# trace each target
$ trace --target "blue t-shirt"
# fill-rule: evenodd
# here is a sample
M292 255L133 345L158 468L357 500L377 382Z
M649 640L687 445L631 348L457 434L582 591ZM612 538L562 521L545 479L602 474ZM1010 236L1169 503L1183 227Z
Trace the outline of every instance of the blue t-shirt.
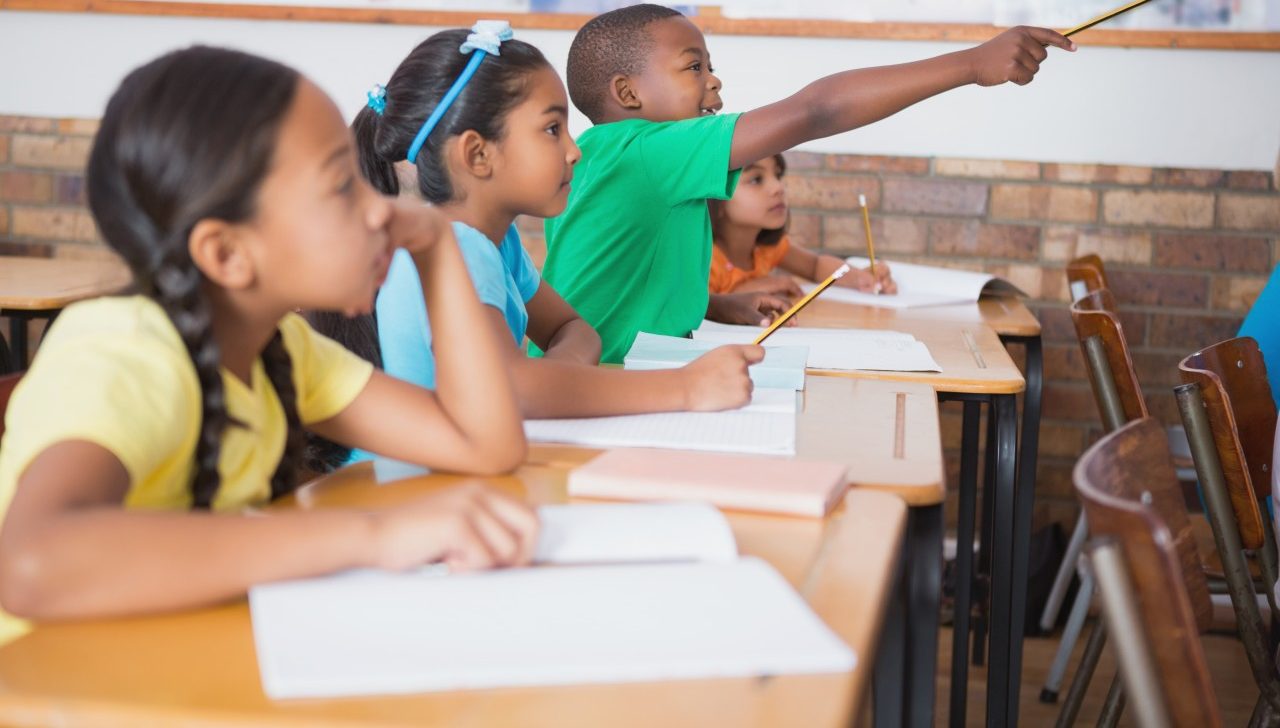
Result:
M1280 265L1273 270L1268 282L1255 301L1238 332L1238 336L1251 336L1257 341L1264 360L1273 397L1280 407Z
M431 329L429 324L422 286L415 264L406 250L397 250L376 302L377 327L384 370L390 375L433 390L436 384L436 370ZM481 302L501 311L517 347L523 341L529 321L525 304L537 293L541 280L540 275L521 243L517 228L513 224L497 246L481 232L463 223L453 222L452 227L471 279ZM370 454L357 450L352 453L351 461L368 459Z

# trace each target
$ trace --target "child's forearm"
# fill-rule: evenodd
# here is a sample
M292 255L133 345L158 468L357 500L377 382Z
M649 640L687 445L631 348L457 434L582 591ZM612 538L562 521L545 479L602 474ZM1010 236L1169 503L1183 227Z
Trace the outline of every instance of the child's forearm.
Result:
M602 353L602 346L599 334L584 320L579 318L568 321L557 330L544 352L545 358L591 365L598 364Z
M5 552L0 558L0 600L6 610L24 618L51 620L114 616L203 606L242 596L252 584L324 574L339 570L372 565L373 518L364 513L337 510L252 516L128 512L115 505L71 510L42 518L40 524L4 540Z
M578 363L546 358L538 359L522 357L513 361L512 372L524 416L528 418L592 417L685 410L689 408L686 380L682 370L632 371L609 367L585 366Z
M522 460L525 452L525 440L514 388L506 365L505 347L510 343L500 341L488 323L486 307L479 301L460 252L447 226L446 232L438 244L414 258L423 287L426 307L432 329L436 362L437 395L441 408L465 440L482 446L488 457L512 467Z

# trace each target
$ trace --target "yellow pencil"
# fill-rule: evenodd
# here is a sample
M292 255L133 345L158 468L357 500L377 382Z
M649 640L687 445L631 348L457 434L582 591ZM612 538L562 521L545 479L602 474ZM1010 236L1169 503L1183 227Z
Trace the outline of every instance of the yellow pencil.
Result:
M1061 34L1068 37L1099 24L1146 3L1151 0L1135 0L1135 1L1121 7L1098 16L1093 19L1071 29L1065 31Z
M870 267L870 272L872 276L875 288L875 292L879 294L879 283L876 276L874 248L869 216L869 212L864 194L859 194L859 200L862 212L868 248Z
M753 344L759 345L768 337L837 280L849 272L851 268L849 264L845 263L835 271L822 283L794 305L774 322L754 340Z

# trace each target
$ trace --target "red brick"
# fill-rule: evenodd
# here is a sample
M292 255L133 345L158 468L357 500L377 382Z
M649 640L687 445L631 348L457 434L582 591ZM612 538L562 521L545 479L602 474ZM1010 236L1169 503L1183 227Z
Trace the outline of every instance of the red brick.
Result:
M934 174L941 176L1034 180L1040 178L1040 165L1036 162L990 160L957 159L940 158L934 162Z
M1188 169L1162 168L1154 171L1152 184L1158 186L1213 188L1221 187L1226 183L1227 173L1221 170L1203 169Z
M7 235L9 232L9 225L10 215L8 206L4 204L0 203L0 235Z
M1238 276L1218 276L1214 278L1211 288L1211 307L1216 310L1237 312L1244 314L1250 309L1268 280L1268 275Z
M1273 189L1272 173L1263 171L1234 171L1228 173L1227 187L1231 189L1267 191Z
M1057 344L1078 346L1078 338L1067 306L1051 305L1033 301L1033 311L1041 323L1043 339L1046 345ZM1132 348L1142 347L1146 341L1147 329L1147 314L1141 311L1129 310L1121 310L1119 314L1122 328L1128 345Z
M1111 224L1144 225L1187 228L1207 228L1213 226L1213 194L1205 192L1110 190L1104 193L1103 200L1104 221Z
M0 133L51 133L55 131L56 125L54 120L49 118L0 115Z
M794 172L804 170L821 170L825 165L825 158L827 155L817 153L798 151L788 151L784 155L788 172Z
M1045 164L1044 169L1044 179L1051 181L1090 184L1119 184L1142 185L1149 184L1153 177L1153 169L1145 167L1083 164Z
M785 182L789 204L796 208L816 208L820 209L850 211L859 209L859 195L866 195L868 208L875 209L879 204L879 184L875 179L867 177L790 175L785 178Z
M822 247L822 215L810 213L791 213L788 228L788 234L792 242L811 249L817 249Z
M1097 420L1099 416L1097 406L1090 386L1086 383L1072 383L1048 381L1044 389L1042 403L1042 416L1048 419L1082 422L1091 422Z
M1065 286L1056 284L1061 272L1053 269L1046 269L1034 264L1027 264L1009 263L1001 277L1023 291L1030 298L1066 301ZM1010 354L1021 353L1016 348Z
M1144 391L1149 393L1158 390L1167 390L1176 385L1181 383L1178 372L1178 365L1186 354L1174 352L1163 352L1131 349L1131 355L1138 380Z
M1033 226L989 224L960 220L935 220L930 225L931 251L938 255L959 255L986 258L1011 258L1021 260L1036 260L1039 255L1039 228Z
M1154 313L1151 317L1150 347L1172 349L1186 354L1235 336L1243 317L1236 315L1194 315L1171 313Z
M987 208L987 188L985 184L955 181L931 180L886 179L884 183L884 209L891 212L919 213L949 215L983 215Z
M1144 392L1147 407L1149 415L1162 423L1166 428L1172 425L1181 424L1181 419L1176 400L1171 388L1154 388Z
M29 207L15 206L12 211L13 218L11 228L12 234L16 237L26 237L49 240L94 242L99 239L94 223L88 212L81 208L57 207Z
M1036 489L1036 501L1045 498L1063 500L1075 497L1074 487L1072 477L1072 468L1063 463L1046 460L1037 462Z
M1203 308L1207 306L1209 289L1207 276L1202 274L1184 274L1142 271L1120 271L1112 270L1107 272L1109 285L1116 297L1117 303L1122 306L1129 304L1137 305L1168 306Z
M52 198L53 190L52 177L46 173L11 170L0 172L0 199L12 202L49 202Z
M7 163L9 159L10 139L12 138L7 135L0 135L0 164Z
M11 256L47 258L52 257L54 246L48 244L0 240L0 255ZM4 218L5 208L0 207L0 218Z
M1063 186L1033 185L996 185L992 187L991 214L993 218L1020 220L1045 220L1061 222L1091 222L1097 219L1097 193L1091 189Z
M50 169L83 170L88 157L92 142L92 138L82 137L63 137L18 135L13 137L11 148L12 161L14 165Z
M1155 236L1155 245L1153 263L1157 268L1192 268L1219 271L1264 272L1271 270L1272 248L1269 239L1228 235L1160 233Z
M1076 425L1071 425L1063 423L1042 423L1040 433L1038 453L1040 458L1046 459L1058 457L1077 458L1084 449L1084 429ZM1037 499L1041 496L1037 483Z
M1044 230L1043 258L1047 261L1057 261L1063 264L1078 257L1089 254L1099 255L1105 263L1138 264L1146 265L1151 262L1152 250L1151 235L1145 231L1104 229L1094 227L1050 226Z
M92 260L109 260L124 265L124 261L111 249L103 244L65 243L53 246L53 257L65 259Z
M870 156L833 154L827 155L826 164L828 170L842 172L868 172L894 174L925 175L929 173L929 162L928 158L912 157Z
M73 118L66 118L58 120L58 132L63 135L86 136L93 136L97 133L99 126L99 120L95 119Z
M921 219L877 215L871 219L872 231L875 246L878 253L889 255L924 254L927 249L928 223ZM863 221L860 215L827 215L823 222L823 245L826 250L846 254L865 254L867 245Z
M1083 356L1078 345L1074 344L1052 345L1044 347L1044 374L1047 381L1087 381L1087 371Z
M1224 193L1218 199L1218 215L1219 225L1223 228L1269 231L1280 231L1280 195L1249 195Z

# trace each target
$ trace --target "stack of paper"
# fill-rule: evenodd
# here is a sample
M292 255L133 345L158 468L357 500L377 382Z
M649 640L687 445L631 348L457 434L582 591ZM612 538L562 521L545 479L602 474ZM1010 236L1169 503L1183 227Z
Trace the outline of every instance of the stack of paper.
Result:
M808 366L813 369L942 372L925 345L910 335L902 332L878 330L784 327L774 332L765 343L766 349L775 346L807 346L809 350ZM762 331L758 327L729 325L705 321L692 335L695 340L718 343L750 343ZM828 288L824 296L833 289Z
M631 370L669 369L681 367L720 345L713 342L698 341L686 338L666 336L640 332L624 360L625 368ZM750 367L749 374L756 387L803 390L808 354L807 346L777 346L768 348L764 360Z
M1026 296L1026 294L1007 281L990 274L897 262L890 262L891 272L899 292L893 295L878 295L832 285L820 295L822 299L894 309L973 303L978 301L981 295L988 294ZM865 268L869 264L866 258L851 257L846 260L856 267ZM806 283L800 287L807 294L816 284Z
M829 630L781 576L762 560L717 558L711 561L542 567L451 575L365 571L253 587L249 596L263 691L272 699L389 694L501 687L841 672L853 669L857 656ZM657 536L641 542L660 549L630 553L644 562L661 558L669 506L590 506L614 510L569 514L584 506L567 506L558 525L544 514L548 528L562 531L560 551L576 555L615 549L617 526L633 533L652 528ZM615 509L637 509L633 515L619 515Z

